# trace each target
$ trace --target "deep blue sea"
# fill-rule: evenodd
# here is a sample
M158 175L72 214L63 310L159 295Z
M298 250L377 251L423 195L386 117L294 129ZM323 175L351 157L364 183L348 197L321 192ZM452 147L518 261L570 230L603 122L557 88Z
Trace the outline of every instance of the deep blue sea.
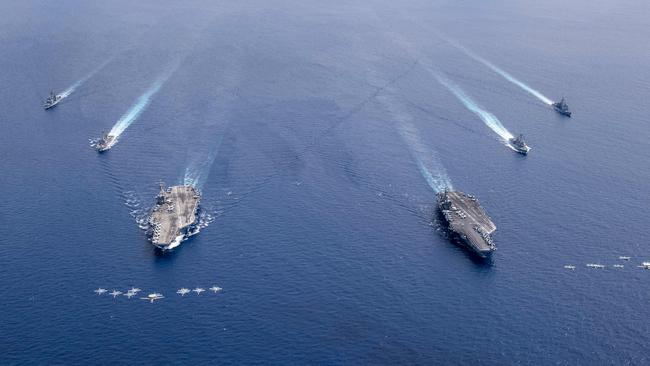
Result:
M636 267L650 258L648 227L650 220L650 2L639 0L522 1L518 0L307 1L3 0L0 9L0 364L423 365L649 365L650 357L650 272ZM202 231L168 254L155 251L139 224L154 202L160 180L169 185L190 182L202 190ZM499 250L484 262L453 242L442 229L435 207L436 188L451 187L477 196L498 227L493 237ZM554 101L565 95L574 115L569 119L558 114L537 97L495 71L495 67ZM93 293L97 287L124 291L132 286L166 295L157 303ZM113 150L101 155L92 150L88 141L114 128L123 130ZM523 133L532 149L527 157L515 153L502 142L506 134ZM40 107L51 88L68 96L51 111ZM220 293L176 295L178 287L223 287ZM606 269L589 269L587 263L604 264Z

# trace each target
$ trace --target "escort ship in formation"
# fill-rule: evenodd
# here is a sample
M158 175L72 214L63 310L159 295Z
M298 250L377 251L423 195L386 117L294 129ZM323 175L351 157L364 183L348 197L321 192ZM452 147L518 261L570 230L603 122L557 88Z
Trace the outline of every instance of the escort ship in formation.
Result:
M51 91L50 94L45 101L43 106L45 110L49 109L55 106L64 98L63 95L58 95Z
M527 155L530 150L530 148L525 142L522 134L520 134L516 137L510 138L508 141L510 147L520 154Z
M496 226L491 220L480 204L477 198L459 191L450 191L446 190L437 194L437 205L444 218L450 232L456 236L470 249L479 256L483 258L488 258L496 248L491 235L496 230Z
M563 98L558 102L556 102L551 105L554 109L554 110L563 115L569 117L571 117L572 114L568 107L566 103L565 98Z
M100 153L108 150L114 146L117 142L117 137L108 133L104 132L102 135L94 144L95 149Z
M161 182L159 193L156 198L156 202L148 220L149 227L147 233L152 244L163 251L172 249L178 246L182 241L199 232L198 221L198 213L201 194L195 187L188 185L171 186L165 189ZM496 249L491 234L496 230L496 226L491 220L474 196L458 191L445 191L437 194L438 207L446 222L449 230L459 238L465 245L482 258L488 258ZM117 136L104 132L101 137L94 142L93 147L100 153L109 150L117 143ZM530 149L521 135L508 139L509 146L519 153L527 155ZM565 116L572 116L564 97L558 102L552 103L553 110ZM57 105L64 97L51 91L43 106L47 110ZM162 295L155 293L144 299L152 301L162 298ZM650 263L644 263L645 267L650 268Z
M182 241L199 232L198 221L198 213L201 196L200 192L194 187L190 185L184 185L172 186L165 189L163 183L161 183L159 193L156 197L155 205L150 214L148 221L148 227L147 234L152 244L163 251L169 250L179 246Z

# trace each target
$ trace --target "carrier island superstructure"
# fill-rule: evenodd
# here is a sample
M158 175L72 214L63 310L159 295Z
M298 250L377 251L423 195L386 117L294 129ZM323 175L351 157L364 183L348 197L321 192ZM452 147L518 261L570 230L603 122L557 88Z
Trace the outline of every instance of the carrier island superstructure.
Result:
M449 230L460 238L463 243L470 249L481 257L485 258L489 257L496 248L490 235L496 230L496 226L491 220L479 203L477 198L459 191L444 191L437 194L438 206L448 225Z
M194 187L190 185L181 185L165 188L163 183L160 183L160 190L156 198L155 205L152 210L148 220L149 227L147 233L152 244L157 247L163 250L167 250L175 248L185 239L193 235L198 233L198 213L201 196L200 192Z

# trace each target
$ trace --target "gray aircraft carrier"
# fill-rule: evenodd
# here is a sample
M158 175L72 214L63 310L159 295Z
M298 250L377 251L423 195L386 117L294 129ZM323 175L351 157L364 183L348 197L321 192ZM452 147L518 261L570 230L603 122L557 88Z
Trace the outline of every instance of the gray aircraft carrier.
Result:
M437 194L439 208L446 221L451 232L458 235L463 242L473 251L480 256L484 258L488 257L496 248L490 235L496 230L496 226L491 220L474 196L458 191L445 191Z
M149 225L148 233L151 243L162 250L167 250L175 248L186 238L197 233L198 210L201 196L200 192L190 185L182 185L169 187L165 189L161 182L160 191L156 198L156 203L152 211L148 221Z

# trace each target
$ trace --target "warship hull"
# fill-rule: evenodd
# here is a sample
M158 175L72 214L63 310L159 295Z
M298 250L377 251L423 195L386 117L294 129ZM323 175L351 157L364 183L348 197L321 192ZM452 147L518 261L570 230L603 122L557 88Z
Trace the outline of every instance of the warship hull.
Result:
M115 136L109 135L104 138L100 139L99 142L97 142L95 146L96 150L100 153L110 150L117 142L117 138Z
M446 191L437 194L438 203L438 207L447 225L448 230L462 242L462 244L472 252L482 258L489 258L496 248L490 235L496 230L496 225L493 223L476 198L472 196L459 191Z
M172 249L180 245L182 241L193 235L198 233L198 213L201 196L200 192L190 185L184 185L174 186L164 189L161 184L161 189L156 199L156 203L150 214L148 222L149 228L147 232L149 239L154 246L164 251Z
M508 143L509 147L511 148L515 151L523 155L527 155L530 150L530 147L525 143L522 135L521 134L517 137L509 138Z
M47 103L43 105L43 108L46 110L50 109L54 107L60 103L63 99L63 97L61 96L57 96L56 100L50 103Z
M514 151L519 153L523 155L527 155L529 153L530 149L529 147L519 147L510 142L509 145Z
M572 113L571 113L567 104L566 103L564 98L562 98L561 101L553 103L552 106L555 111L567 117L571 117Z
M565 111L559 108L554 106L554 110L560 114L570 118L571 116L571 112L567 111Z

